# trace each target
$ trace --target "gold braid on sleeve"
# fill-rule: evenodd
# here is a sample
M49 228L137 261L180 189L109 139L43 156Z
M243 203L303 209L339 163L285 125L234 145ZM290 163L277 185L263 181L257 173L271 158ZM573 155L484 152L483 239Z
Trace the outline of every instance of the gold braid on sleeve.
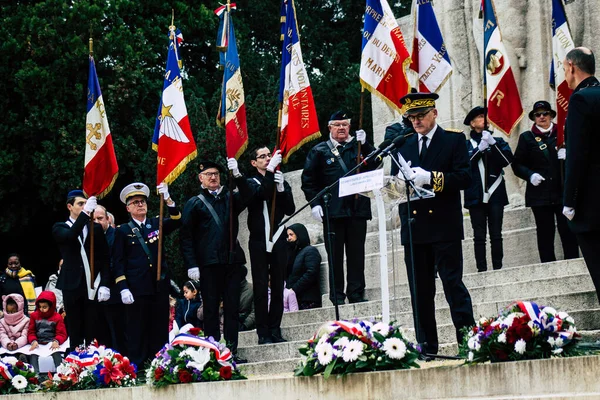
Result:
M433 171L432 174L433 178L432 179L432 184L434 192L442 192L444 187L444 173L440 172Z

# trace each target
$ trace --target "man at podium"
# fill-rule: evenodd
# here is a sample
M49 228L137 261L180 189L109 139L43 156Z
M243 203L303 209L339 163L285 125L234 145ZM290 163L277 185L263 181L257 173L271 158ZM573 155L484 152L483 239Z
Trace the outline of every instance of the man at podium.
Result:
M469 186L471 179L468 155L463 134L447 131L437 125L436 120L438 113L434 102L439 96L434 93L419 93L413 92L400 99L405 117L412 123L414 132L407 130L396 133L406 135L406 140L394 155L397 160L399 152L410 164L409 178L413 179L416 186L432 190L436 196L410 202L410 213L408 203L400 203L399 210L401 221L401 242L404 247L417 340L421 345L424 353L437 354L439 345L435 317L435 271L436 267L443 285L459 344L462 338L460 329L474 324L471 298L462 280L463 270L463 259L461 241L464 237L462 208L460 192ZM412 247L409 238L408 223L412 226ZM414 258L414 268L410 265Z

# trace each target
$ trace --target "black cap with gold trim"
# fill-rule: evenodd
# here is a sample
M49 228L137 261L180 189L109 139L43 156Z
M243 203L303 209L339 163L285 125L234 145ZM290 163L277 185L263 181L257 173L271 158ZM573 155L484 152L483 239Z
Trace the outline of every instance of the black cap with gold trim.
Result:
M439 95L435 93L430 93L416 92L414 88L412 92L404 96L400 100L400 102L403 106L401 112L403 115L407 115L419 113L435 107L435 102L439 97Z
M218 169L220 173L225 173L226 171L221 165L215 162L205 160L207 161L200 161L199 164L199 169L200 173L201 173L208 169L214 168Z
M144 196L147 198L149 197L150 191L148 186L142 183L137 182L128 185L121 191L120 196L120 200L125 204L127 204L127 198L134 196Z

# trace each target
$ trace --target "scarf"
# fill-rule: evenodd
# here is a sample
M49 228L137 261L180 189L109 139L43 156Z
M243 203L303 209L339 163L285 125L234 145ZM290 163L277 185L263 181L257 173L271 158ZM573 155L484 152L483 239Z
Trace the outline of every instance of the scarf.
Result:
M22 267L18 271L14 271L7 268L5 272L7 276L8 276L14 279L18 278L20 282L26 300L29 313L35 311L35 302L36 298L35 287L35 277L32 272Z
M531 130L534 135L550 138L551 137L556 136L557 130L557 126L553 123L552 122L550 126L548 129L544 129L534 124L533 125Z

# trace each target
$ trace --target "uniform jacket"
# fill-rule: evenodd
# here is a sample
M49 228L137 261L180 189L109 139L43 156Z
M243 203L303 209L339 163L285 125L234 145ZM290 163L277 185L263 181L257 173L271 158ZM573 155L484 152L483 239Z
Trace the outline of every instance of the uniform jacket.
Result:
M203 188L201 192L220 218L221 227L215 220L207 207L197 196L190 198L186 204L183 213L183 222L180 234L180 242L186 269L221 264L228 264L230 248L229 207L230 194L228 188L224 187L216 198ZM234 179L240 191L233 193L233 207L234 211L233 232L235 243L231 264L242 264L246 262L245 256L237 238L239 226L238 216L246 207L251 198L251 193L246 178L242 177Z
M70 228L65 221L54 224L52 231L54 239L58 245L63 260L63 264L56 284L56 288L66 291L85 290L86 284L85 275L81 253L81 246L78 238L85 226L89 224L90 218L83 210ZM110 260L108 247L103 230L100 224L94 223L94 247L95 263L94 268L95 274L92 279L94 281L98 273L101 273L101 279L100 286L108 286L110 278L110 269L109 264ZM88 231L84 244L85 251L89 260L91 236Z
M267 203L267 209L270 214L272 205L273 193L275 189L274 176L272 172L267 171L264 177L259 173L254 174L251 178L248 178L248 185L251 191L251 200L248 205L248 213L247 222L250 235L250 241L255 241L266 242L265 229L265 222L263 212L265 200ZM295 204L291 188L287 181L284 181L284 192L277 192L276 197L276 204L274 220L275 228L280 223L284 216L293 214L295 210Z
M526 207L554 205L558 205L562 204L562 197L560 175L560 164L558 158L556 147L556 141L557 127L555 124L550 134L542 134L534 125L531 131L523 132L519 137L518 144L514 156L514 161L512 165L513 170L516 175L527 182L525 197ZM530 177L536 172L546 179L537 186L531 184ZM546 145L546 151L541 150L540 147Z
M597 203L600 196L600 157L598 157L597 150L600 146L600 138L598 134L598 115L600 115L600 82L594 77L589 77L580 83L570 98L565 137L567 152L564 191L564 205L575 209L574 219L568 222L573 232L580 233L600 230L600 208Z
M413 242L419 244L446 241L456 241L464 239L462 207L460 191L468 188L471 182L471 174L467 149L464 142L465 138L462 133L448 132L438 126L429 145L427 154L422 164L419 159L418 134L408 136L406 142L398 149L407 161L411 161L411 167L419 166L425 170L432 172L432 180L435 197L431 198L412 201L410 215L414 220L412 227ZM403 245L409 245L408 225L408 207L407 202L399 205L399 211L401 219L401 240Z
M494 137L496 143L490 146L483 152L479 151L478 146L474 147L470 139L466 141L470 162L472 180L471 184L464 192L464 206L467 208L483 204L483 184L479 167L479 160L483 160L485 154L487 157L488 187L492 186L499 176L504 174L503 168L507 167L512 162L513 156L510 147L502 138ZM509 203L504 178L489 199L488 204L495 204L504 206ZM478 145L483 135L472 130L470 136Z
M184 298L182 299L178 299L177 302L175 314L175 319L177 323L179 328L180 328L189 323L196 327L202 327L202 321L199 320L197 315L198 311L202 304L202 300L198 297L190 301Z
M6 349L10 342L15 342L19 349L28 343L27 336L30 320L24 313L25 303L23 296L16 294L8 294L10 295L2 296L3 310L6 310L6 303L9 298L11 298L17 303L17 312L12 314L4 313L4 318L0 319L0 345Z
M149 260L136 235L127 222L116 228L112 253L112 275L119 291L128 288L134 297L139 296L154 295L157 289L156 278L157 270L159 217L147 218L140 231L151 254L151 260ZM181 215L177 206L167 207L170 217L163 219L163 235L168 235L181 226ZM164 290L168 292L170 283L168 276L168 267L165 255L163 250L162 259L160 291ZM135 226L139 226L137 222L131 220Z
M65 325L62 316L56 312L56 301L54 293L49 291L43 291L38 297L36 303L36 310L31 315L27 338L30 344L35 340L40 344L46 344L56 339L61 345L67 338L67 334ZM37 308L40 300L45 300L50 303L50 308L48 312L43 313Z
M326 141L318 144L311 149L307 157L301 177L303 191L307 201L312 200L321 190L337 181L345 172L337 158L330 149ZM350 218L355 217L368 219L372 218L371 212L370 199L364 196L359 196L355 201L355 196L347 196L339 199L339 187L335 186L331 191L331 199L329 203L330 218ZM356 164L358 149L357 139L353 138L350 142L338 147L338 151L348 170L352 169ZM366 143L360 147L362 154L370 154L374 149L371 144ZM370 164L361 168L361 172L372 170L376 168L377 164ZM312 203L312 207L319 205L324 206L323 201L321 197Z
M321 256L317 249L310 245L310 239L307 230L303 224L293 224L288 228L294 231L297 237L296 244L292 251L293 265L291 272L286 284L286 287L293 290L296 294L298 302L321 302L320 281Z

